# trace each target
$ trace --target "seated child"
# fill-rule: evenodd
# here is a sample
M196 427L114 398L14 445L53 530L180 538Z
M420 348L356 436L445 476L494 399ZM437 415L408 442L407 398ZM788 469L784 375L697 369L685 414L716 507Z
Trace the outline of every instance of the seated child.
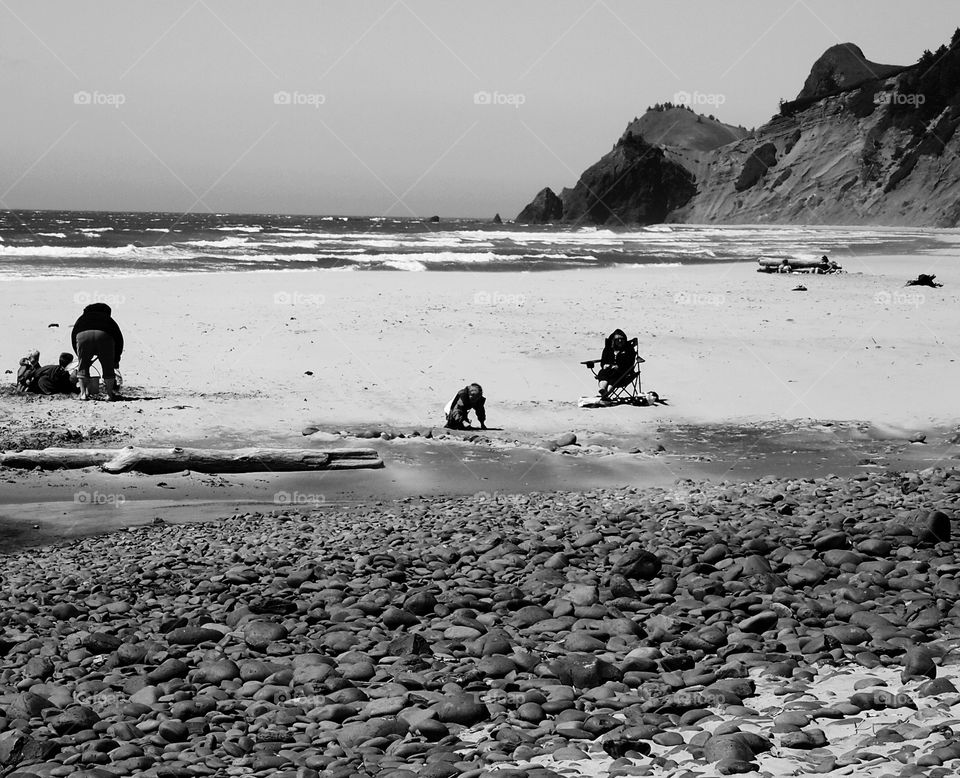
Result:
M39 350L34 350L24 357L20 359L17 377L17 392L22 393L28 391L32 382L34 381L36 372L40 369Z
M485 397L483 395L482 387L476 383L472 383L457 392L453 399L445 406L444 411L446 420L445 427L451 429L470 429L471 425L468 416L470 410L475 411L481 429L486 429Z

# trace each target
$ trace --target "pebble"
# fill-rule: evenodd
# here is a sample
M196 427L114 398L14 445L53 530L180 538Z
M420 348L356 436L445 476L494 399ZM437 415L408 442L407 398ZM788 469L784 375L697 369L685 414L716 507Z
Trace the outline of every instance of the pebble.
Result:
M678 482L674 487L521 495L508 502L468 497L408 499L301 514L298 509L239 514L221 522L137 527L123 533L0 556L1 576L0 769L41 776L129 774L170 775L434 776L524 775L547 778L564 772L533 766L540 755L573 760L611 759L610 774L734 775L757 770L759 756L776 744L781 757L799 751L810 774L859 763L815 752L827 745L822 720L846 723L892 707L908 716L917 705L947 704L958 689L936 669L956 662L939 639L952 635L960 606L960 560L946 539L960 489L959 471L942 467L912 474L870 472L856 478L762 479L750 484ZM933 740L902 763L949 770L955 741L917 722L878 729L873 746ZM864 677L848 700L826 702L806 697L814 667L855 664ZM783 684L772 722L755 709L756 676ZM902 667L904 689L881 689L863 668ZM770 738L751 732L769 720Z

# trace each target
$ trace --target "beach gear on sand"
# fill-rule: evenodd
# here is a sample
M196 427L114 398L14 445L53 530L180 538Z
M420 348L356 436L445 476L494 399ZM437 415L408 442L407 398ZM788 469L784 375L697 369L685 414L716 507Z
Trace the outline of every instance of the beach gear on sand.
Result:
M620 399L613 400L602 397L598 395L594 396L585 396L578 399L578 407L583 408L604 408L613 407L625 404L630 404L638 406L643 406L654 405L661 402L658 394L653 391L649 391L640 394L631 401L627 401Z
M92 359L87 377L81 377L77 370L77 378L80 394L79 400L87 400L92 395L99 395L101 387L101 381L110 401L121 399L123 380L119 369L114 368L114 379L108 379L104 376L100 375L97 366L97 358ZM98 371L93 375L89 375L89 370Z
M929 274L919 274L917 279L907 281L905 286L927 286L933 288L943 287L943 284L935 281L937 275Z

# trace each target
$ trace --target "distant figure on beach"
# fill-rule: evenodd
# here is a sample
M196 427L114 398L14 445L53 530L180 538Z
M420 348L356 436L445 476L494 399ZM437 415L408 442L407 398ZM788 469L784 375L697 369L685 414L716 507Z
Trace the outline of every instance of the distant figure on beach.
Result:
M65 352L60 355L58 364L43 366L36 373L30 387L31 392L47 395L60 394L75 394L80 391L75 380L67 370L67 366L71 364L74 358L72 354Z
M17 375L17 392L23 393L29 390L30 386L35 379L36 373L41 369L40 360L40 354L38 350L33 350L24 357L20 359Z
M628 385L632 379L637 356L635 348L628 340L624 331L618 328L606 338L600 361L601 367L597 374L600 397L606 400L611 388L617 388Z
M119 365L124 343L121 330L112 317L112 310L106 303L98 302L87 305L73 328L72 341L74 350L79 358L78 373L79 385L79 399L86 401L89 397L89 369L95 357L99 359L104 384L109 400L119 399L116 389L116 369Z
M469 411L473 410L480 424L480 429L486 429L485 399L482 388L478 383L472 383L457 392L453 399L445 406L444 411L446 422L446 428L459 430L472 428L468 417Z
M840 266L835 262L831 260L825 255L823 255L818 266L816 267L815 272L818 274L824 274L835 273L840 270Z

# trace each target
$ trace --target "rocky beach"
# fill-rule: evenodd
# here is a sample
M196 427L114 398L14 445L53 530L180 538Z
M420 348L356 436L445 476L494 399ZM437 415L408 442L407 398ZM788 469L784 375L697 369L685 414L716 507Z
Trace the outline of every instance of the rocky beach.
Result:
M136 775L467 777L790 775L952 776L960 754L957 669L958 558L950 525L960 499L960 470L943 466L914 472L805 479L764 478L748 482L682 480L668 488L593 490L461 498L414 498L327 510L295 509L237 514L206 524L156 524L0 557L3 585L0 688L0 763L7 778Z
M482 776L949 775L955 759L958 561L950 531L960 493L955 406L954 235L938 232L924 255L849 255L846 275L795 277L761 274L749 263L529 273L219 273L146 277L19 279L3 286L7 328L19 334L5 361L44 330L43 353L54 351L72 301L91 290L111 298L129 337L124 403L4 394L0 399L1 448L151 446L374 447L384 468L340 473L131 473L3 468L1 497L0 772L5 778L228 775L353 777ZM668 401L650 408L578 409L575 399L593 388L580 364L614 322L642 334L646 384ZM490 431L447 432L436 422L443 389L480 378L490 398ZM934 270L946 287L901 292L904 276ZM492 289L507 302L491 305L477 294Z
M960 774L960 326L960 30L946 2L903 6L875 0L868 11L822 0L683 5L664 3L309 3L9 3L0 48L3 107L15 119L0 128L0 778L717 778L950 778Z

